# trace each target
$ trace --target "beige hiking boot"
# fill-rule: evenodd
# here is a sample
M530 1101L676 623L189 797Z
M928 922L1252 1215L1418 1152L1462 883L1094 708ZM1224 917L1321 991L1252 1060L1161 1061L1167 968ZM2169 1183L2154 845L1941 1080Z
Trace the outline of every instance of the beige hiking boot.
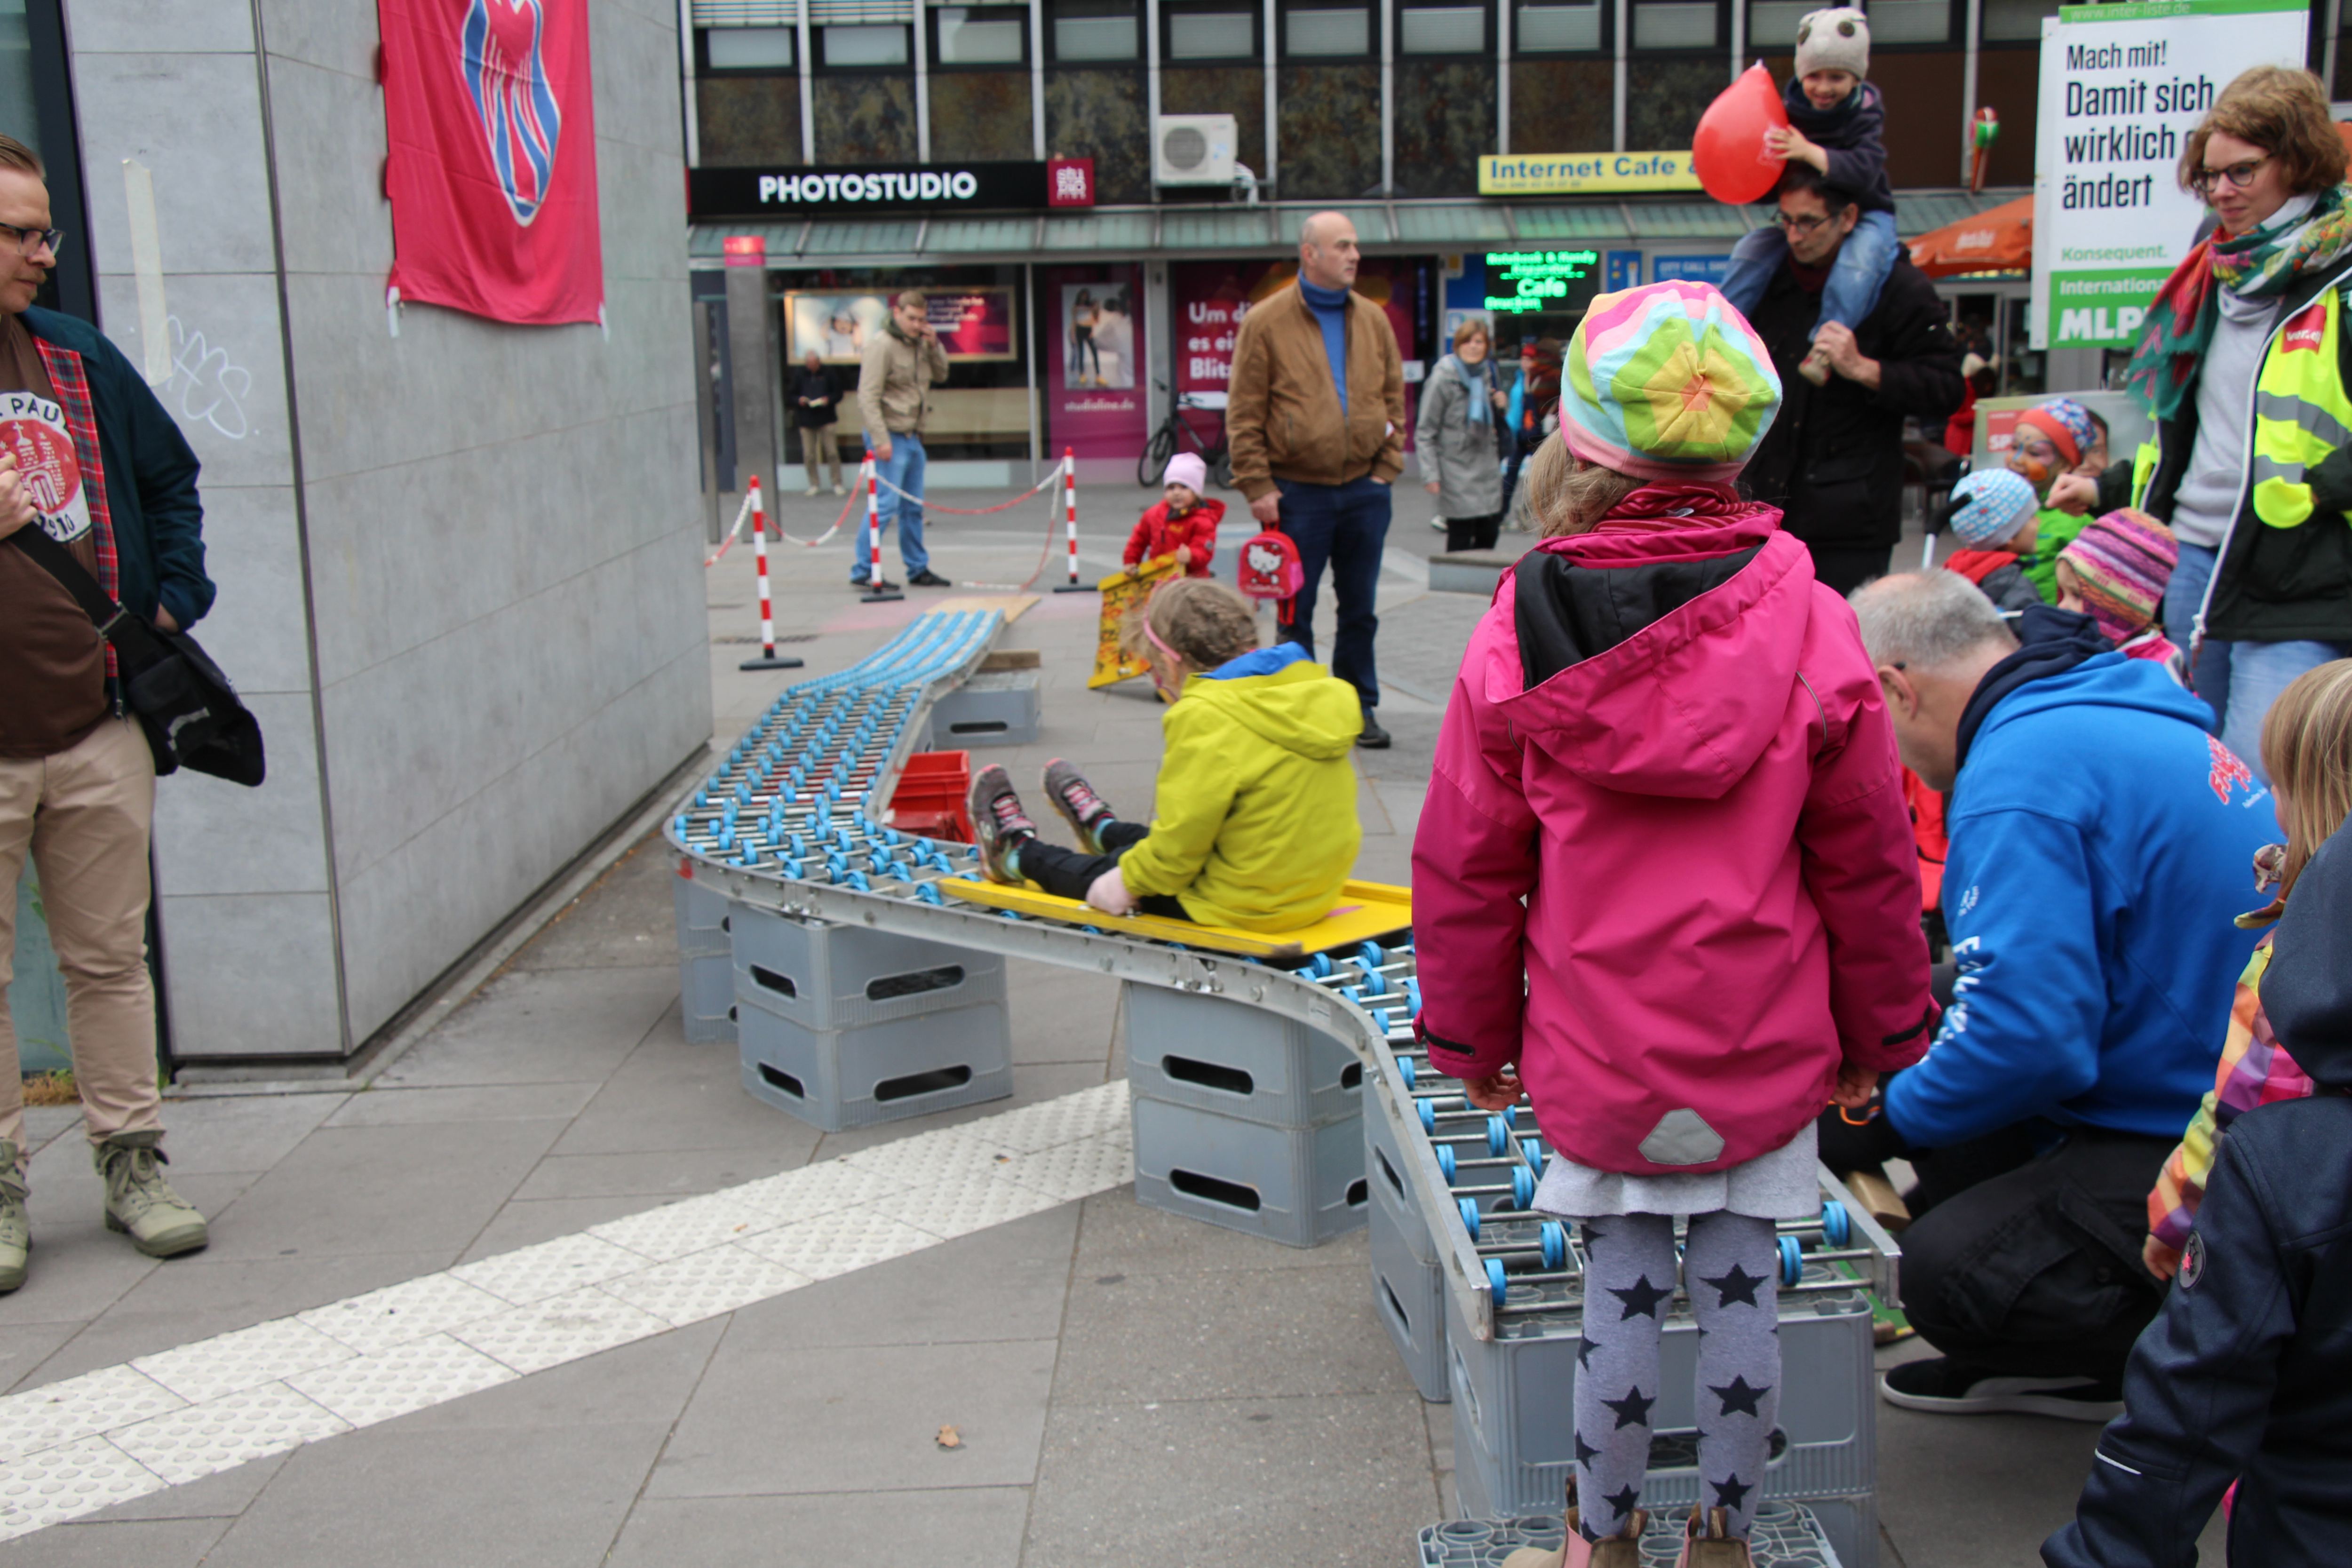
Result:
M28 1219L25 1201L27 1190L18 1167L18 1150L13 1142L0 1139L0 1295L16 1290L26 1282L30 1236Z
M204 1248L209 1239L205 1218L176 1193L160 1169L167 1161L159 1146L163 1135L160 1130L113 1134L93 1149L94 1162L106 1184L105 1215L108 1228L128 1234L138 1250L151 1258L168 1258Z
M1685 1538L1676 1568L1752 1568L1748 1542L1727 1534L1727 1512L1720 1508L1707 1509L1703 1525L1700 1509L1694 1508L1686 1521Z
M1563 1545L1557 1550L1522 1547L1506 1558L1501 1568L1641 1568L1639 1542L1647 1525L1647 1512L1635 1509L1626 1519L1617 1534L1600 1542L1587 1542L1581 1534L1575 1479L1571 1473L1567 1485Z

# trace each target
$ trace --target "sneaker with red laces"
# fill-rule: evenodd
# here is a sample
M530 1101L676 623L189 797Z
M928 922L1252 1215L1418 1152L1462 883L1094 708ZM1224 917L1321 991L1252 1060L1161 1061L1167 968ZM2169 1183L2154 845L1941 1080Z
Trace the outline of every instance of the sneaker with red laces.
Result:
M1099 836L1100 829L1116 820L1109 806L1081 774L1063 758L1051 759L1042 773L1042 784L1055 808L1069 825L1079 844L1094 854L1105 853Z
M1003 766L991 763L973 778L968 795L968 809L984 869L991 880L1017 886L1024 880L1011 858L1023 844L1036 837L1036 825L1026 816Z

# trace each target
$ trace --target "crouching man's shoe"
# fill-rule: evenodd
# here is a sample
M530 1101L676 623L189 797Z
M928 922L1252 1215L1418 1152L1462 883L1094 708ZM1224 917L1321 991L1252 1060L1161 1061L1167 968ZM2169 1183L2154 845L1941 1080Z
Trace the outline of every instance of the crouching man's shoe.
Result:
M205 1218L176 1193L163 1174L160 1131L115 1133L93 1148L94 1162L105 1183L105 1219L109 1229L128 1234L139 1252L153 1258L168 1258L204 1248L209 1240Z
M0 1295L18 1289L26 1281L30 1236L26 1203L26 1188L17 1167L18 1152L13 1142L0 1139Z

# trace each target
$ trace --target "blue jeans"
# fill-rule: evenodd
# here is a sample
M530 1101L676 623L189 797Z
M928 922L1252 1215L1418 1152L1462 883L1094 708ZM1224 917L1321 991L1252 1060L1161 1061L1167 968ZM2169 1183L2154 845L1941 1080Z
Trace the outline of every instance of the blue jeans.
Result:
M2192 658L2191 689L2213 710L2212 731L2218 735L2230 700L2231 644L2213 641L2199 650L2194 640L2194 624L2217 563L2217 551L2184 542L2179 544L2179 560L2162 599L2161 616L2166 637Z
M1391 488L1368 476L1342 485L1328 486L1276 479L1281 497L1281 527L1297 547L1304 573L1303 585L1292 603L1291 620L1276 628L1280 640L1299 642L1312 657L1314 650L1313 621L1319 583L1327 563L1330 565L1338 605L1338 626L1330 668L1334 676L1355 686L1366 709L1380 701L1373 647L1379 622L1373 608L1391 509Z
M910 578L928 571L929 556L924 543L921 500L902 500L890 487L894 485L918 499L923 495L927 457L919 437L911 432L891 434L891 457L877 461L881 481L877 507L881 534L887 539L896 521L898 548L906 574ZM858 548L851 567L850 582L862 584L868 581L870 563L867 540L861 531Z
M2352 652L2352 644L2310 641L2265 643L2239 641L2227 645L2230 672L2228 706L2221 717L2221 741L2266 784L2270 784L2260 752L2263 723L2273 701L2295 679L2311 669Z
M1891 213L1864 213L1840 248L1823 289L1819 318L1811 335L1817 335L1821 325L1834 321L1853 329L1872 312L1902 246ZM1721 291L1743 315L1752 314L1789 252L1785 237L1776 226L1752 230L1735 246Z

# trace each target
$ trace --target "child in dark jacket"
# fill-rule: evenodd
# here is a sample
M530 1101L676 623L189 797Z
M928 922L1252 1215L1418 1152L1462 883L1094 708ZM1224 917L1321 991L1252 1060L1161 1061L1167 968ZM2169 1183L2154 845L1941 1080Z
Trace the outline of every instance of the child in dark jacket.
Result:
M2352 1535L2352 844L2339 832L2312 859L2285 907L2261 989L2271 1027L2312 1079L2312 1097L2262 1106L2238 1117L2223 1142L2165 1308L2135 1346L2125 1378L2126 1413L2104 1433L2074 1521L2044 1543L2041 1556L2051 1568L2191 1568L2200 1531L2233 1479L2237 1486L2228 1524L2228 1561L2267 1568L2309 1568L2345 1563Z
M1215 548L1216 531L1225 509L1222 501L1203 499L1202 492L1207 483L1205 463L1199 455L1187 452L1171 457L1163 476L1163 500L1146 510L1131 532L1122 560L1130 569L1169 554L1177 555L1187 576L1209 578Z
M1840 7L1811 12L1799 22L1794 76L1783 89L1789 128L1767 132L1768 148L1785 160L1805 163L1822 173L1828 184L1852 196L1861 215L1829 271L1815 333L1832 321L1853 330L1872 313L1901 247L1883 138L1884 101L1877 89L1867 80L1870 31L1861 10ZM1752 231L1736 244L1722 291L1743 314L1753 312L1790 251L1780 228L1769 225ZM1800 365L1800 374L1817 385L1826 385L1830 373L1826 356L1817 346Z
M1966 474L1953 488L1943 528L1965 547L1943 563L1946 568L1972 581L2008 618L2042 601L2025 574L2024 563L2033 550L2036 529L2036 499L2030 483L2005 469L1985 469Z

